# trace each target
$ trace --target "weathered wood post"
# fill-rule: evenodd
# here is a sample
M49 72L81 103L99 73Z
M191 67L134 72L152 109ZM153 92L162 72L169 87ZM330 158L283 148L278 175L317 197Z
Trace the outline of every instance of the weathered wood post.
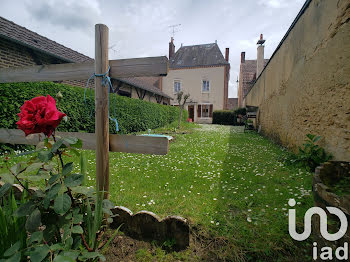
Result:
M108 88L102 84L102 77L97 76L95 79L95 123L96 145L96 184L100 191L105 191L104 197L108 199L109 191L109 111ZM109 64L108 57L108 27L103 24L95 24L95 74L104 74L108 69Z

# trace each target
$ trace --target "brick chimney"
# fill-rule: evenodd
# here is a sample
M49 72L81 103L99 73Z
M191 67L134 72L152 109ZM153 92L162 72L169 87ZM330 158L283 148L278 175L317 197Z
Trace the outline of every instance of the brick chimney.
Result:
M169 42L169 60L172 58L174 58L175 52L175 46L173 40L174 42L174 38L172 36L171 38L171 42Z
M245 52L241 52L241 63L245 63Z
M260 38L257 43L258 47L257 48L257 70L256 77L257 79L262 71L263 71L264 67L264 44L265 40L263 38L263 34L260 34Z
M229 61L229 48L226 48L225 51L225 59L228 63Z

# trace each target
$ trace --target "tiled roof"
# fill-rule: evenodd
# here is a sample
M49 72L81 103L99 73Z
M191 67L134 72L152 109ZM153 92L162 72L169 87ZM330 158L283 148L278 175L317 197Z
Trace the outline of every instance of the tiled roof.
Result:
M68 62L80 62L93 61L93 59L47 38L14 23L0 16L0 38L2 37L37 50L58 58ZM155 85L158 80L158 77L137 77L133 78L128 78L118 79L129 84L156 94L166 97L171 98L164 93L158 88Z
M48 54L68 62L82 62L89 61L93 60L93 59L78 52L64 46L58 43L36 33L23 27L16 24L0 16L0 37L1 37L17 42L21 44Z
M243 63L241 63L242 77L242 84L243 94L243 98L246 97L246 96L253 86L255 82L256 78L257 64L257 60L245 60L245 62ZM264 59L264 68L269 60L270 59Z
M158 88L159 86L159 77L130 77L126 78L118 78L117 80L121 81L128 84L139 88L147 91L167 98L172 99L174 99L164 93Z
M229 63L225 59L216 43L209 44L198 45L188 46L184 46L179 49L175 54L174 58L170 60L169 66L173 69L190 67L205 66L226 65Z

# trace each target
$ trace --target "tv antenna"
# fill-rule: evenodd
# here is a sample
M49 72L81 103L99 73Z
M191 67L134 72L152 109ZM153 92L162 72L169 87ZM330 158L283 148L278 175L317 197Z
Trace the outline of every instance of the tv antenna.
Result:
M117 52L117 50L113 48L117 45L116 44L112 44L112 45L107 48L111 50L114 52L115 55Z
M171 25L168 27L172 28L172 37L174 38L176 32L177 32L179 31L175 30L175 28L181 26L181 24L174 24L176 25Z

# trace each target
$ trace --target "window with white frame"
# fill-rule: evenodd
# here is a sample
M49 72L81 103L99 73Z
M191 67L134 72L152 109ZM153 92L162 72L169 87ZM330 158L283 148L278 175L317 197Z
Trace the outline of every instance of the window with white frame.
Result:
M210 81L208 80L203 80L202 83L202 93L208 93L210 90Z
M179 80L175 80L174 83L174 93L177 93L181 91L181 82Z

